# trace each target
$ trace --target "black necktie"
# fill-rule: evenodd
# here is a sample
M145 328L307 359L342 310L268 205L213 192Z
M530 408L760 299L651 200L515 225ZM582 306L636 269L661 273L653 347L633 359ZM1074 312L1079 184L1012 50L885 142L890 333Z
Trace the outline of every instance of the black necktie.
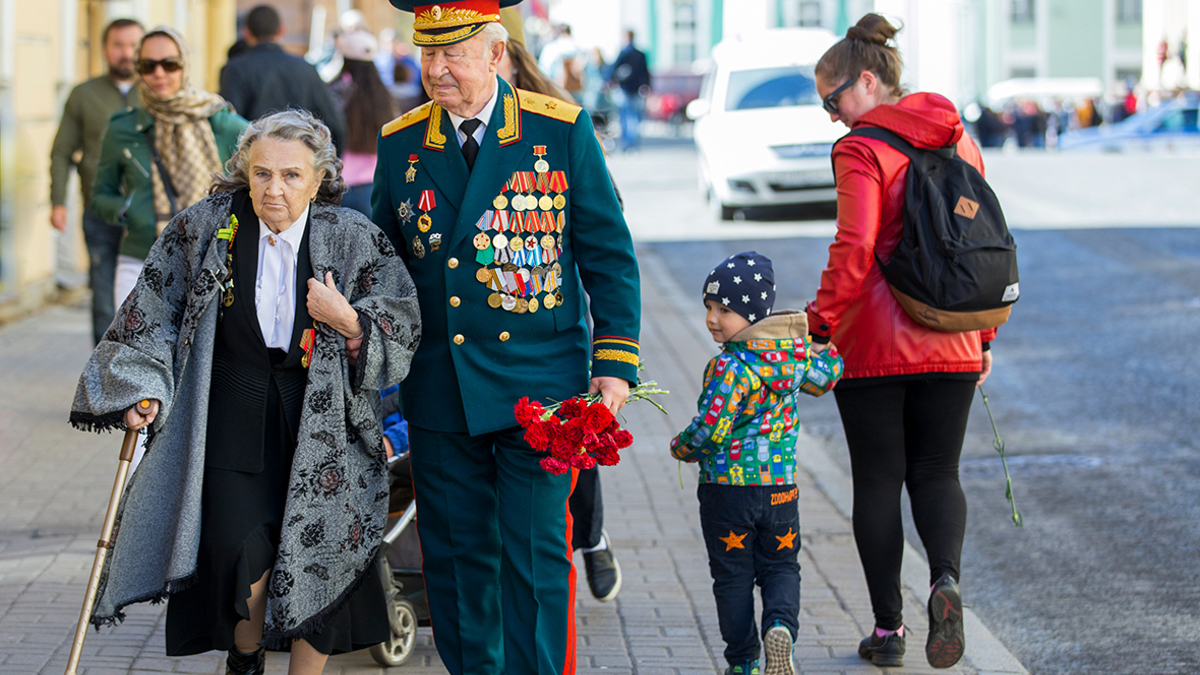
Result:
M466 135L461 149L469 170L473 169L474 164L479 150L479 145L473 134L479 126L482 125L482 121L476 118L469 118L460 123L459 130Z

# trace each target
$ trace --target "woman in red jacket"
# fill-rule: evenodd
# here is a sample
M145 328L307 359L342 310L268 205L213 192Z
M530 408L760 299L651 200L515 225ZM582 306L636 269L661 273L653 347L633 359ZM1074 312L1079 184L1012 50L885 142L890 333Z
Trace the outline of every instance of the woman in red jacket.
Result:
M845 374L834 391L850 451L854 489L853 527L875 614L876 630L860 644L859 655L881 666L901 666L905 649L900 574L904 539L900 509L901 488L907 484L914 520L931 565L930 629L925 652L932 667L949 668L961 658L964 648L961 599L957 585L967 506L958 478L958 465L973 391L990 373L991 355L987 348L995 330L947 334L922 327L909 318L891 293L875 257L888 260L901 236L907 157L882 141L851 136L836 145L833 156L838 194L837 232L815 301L807 309L814 345L835 343L845 362ZM815 71L817 89L831 118L853 128L866 124L891 130L918 148L931 149L955 145L960 156L982 171L979 151L967 135L952 103L938 94L920 93L905 96L900 86L901 61L897 48L888 45L898 30L878 14L868 14L820 58Z

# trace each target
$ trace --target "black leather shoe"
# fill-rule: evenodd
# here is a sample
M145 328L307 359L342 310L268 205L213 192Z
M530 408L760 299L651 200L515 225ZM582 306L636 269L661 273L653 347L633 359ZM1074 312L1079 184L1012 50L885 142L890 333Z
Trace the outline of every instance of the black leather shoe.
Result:
M957 664L964 654L965 646L961 595L958 585L947 572L941 576L933 588L927 606L929 621L929 631L925 650L928 662L933 668L949 668Z
M892 633L883 637L878 637L873 630L871 635L860 642L858 652L861 657L870 661L876 666L887 667L899 667L903 665L903 657L905 653L905 637L898 633Z
M265 675L265 648L261 648L250 654L241 654L235 648L228 651L226 675Z
M615 598L620 589L622 579L620 567L613 554L609 543L609 548L583 553L587 581L592 594L598 601L607 602ZM608 543L606 534L603 540Z

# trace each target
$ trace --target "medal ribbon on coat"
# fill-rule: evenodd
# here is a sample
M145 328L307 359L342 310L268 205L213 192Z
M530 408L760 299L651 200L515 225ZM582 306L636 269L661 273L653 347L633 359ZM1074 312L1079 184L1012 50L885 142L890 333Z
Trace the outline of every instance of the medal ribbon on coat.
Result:
M418 209L422 211L422 215L418 219L418 228L422 233L427 232L432 228L432 222L429 213L436 206L434 192L431 188L422 191L418 204Z

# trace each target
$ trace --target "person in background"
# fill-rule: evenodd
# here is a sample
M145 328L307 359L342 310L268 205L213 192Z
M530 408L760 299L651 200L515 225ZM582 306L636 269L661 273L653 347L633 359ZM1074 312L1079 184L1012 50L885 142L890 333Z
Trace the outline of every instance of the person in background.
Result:
M404 41L397 38L394 30L389 28L380 32L380 51L376 58L376 63L383 81L391 94L398 102L401 112L406 112L429 100L420 83L420 67L412 55L411 47Z
M621 93L620 109L623 149L628 151L636 148L640 144L639 125L645 113L645 102L651 87L651 79L646 54L635 47L635 32L629 29L626 33L626 45L620 52L613 65L609 81L617 84Z
M568 503L573 518L572 537L572 548L582 553L589 590L596 599L602 602L612 601L619 592L622 580L621 571L603 526L604 514L599 465L580 471ZM545 75L524 46L524 34L519 15L513 8L505 8L500 11L502 24L509 30L505 53L498 68L499 76L520 89L566 100L568 94ZM621 196L614 185L618 200Z
M102 145L91 201L94 212L108 223L124 227L114 282L115 303L118 307L133 288L152 244L171 217L206 196L213 174L222 174L224 163L232 156L239 135L247 122L231 110L229 103L219 96L191 87L189 78L191 65L184 37L172 29L161 25L143 36L136 53L137 84L144 108L129 108L113 115Z
M815 352L837 345L846 367L834 392L849 451L853 485L853 529L874 613L875 627L859 644L858 654L878 666L902 666L907 634L902 615L901 569L904 542L900 492L907 487L914 521L930 565L929 626L925 648L926 659L933 668L949 668L961 660L965 647L959 578L968 506L959 480L959 462L973 394L991 372L994 329L943 333L917 324L899 304L879 266L890 259L902 232L908 156L883 141L853 135L838 143L831 154L837 187L837 233L814 301L808 305L808 327ZM902 61L893 41L898 30L880 14L866 15L819 59L814 71L817 90L831 119L851 128L876 127L891 131L918 149L930 150L953 146L958 156L983 174L980 152L967 134L953 103L936 93L906 94L901 86Z
M568 100L579 104L583 91L583 73L586 56L584 50L573 40L571 27L566 24L559 24L555 29L555 38L543 47L538 60L539 69L552 81L569 94Z
M342 151L343 175L349 191L343 196L342 205L370 216L370 199L376 163L376 142L380 129L397 114L397 106L384 84L374 63L378 50L378 42L372 34L364 30L356 30L339 34L334 44L343 61L341 73L329 86L334 101L341 107L347 126L346 144Z
M335 144L340 150L344 147L345 127L341 112L334 103L325 84L314 67L303 59L285 52L279 43L286 30L278 13L272 6L263 4L255 7L247 13L245 38L252 46L250 51L229 61L221 72L220 94L233 105L234 109L248 120L258 119L266 114L291 108L302 108L312 113L324 122L332 132Z
M89 256L89 285L92 291L92 328L93 344L98 344L111 323L115 313L113 288L122 229L106 222L91 209L91 196L104 136L113 113L133 106L142 107L137 91L130 95L135 83L134 60L137 47L144 33L143 25L131 19L116 19L105 28L102 39L103 53L109 71L74 87L67 99L51 151L51 225L61 233L67 230L67 191L70 167L75 166L79 174L84 207L82 225ZM76 152L81 153L78 164L73 160Z

